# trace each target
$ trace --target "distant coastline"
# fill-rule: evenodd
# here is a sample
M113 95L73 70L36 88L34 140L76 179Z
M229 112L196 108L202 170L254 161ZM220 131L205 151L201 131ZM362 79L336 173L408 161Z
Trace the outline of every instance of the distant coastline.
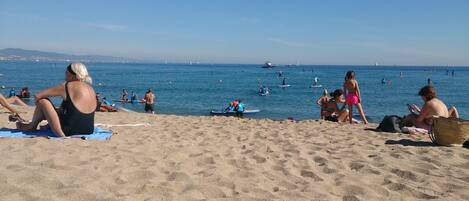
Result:
M90 62L104 62L127 63L134 63L139 61L134 59L120 57L97 55L77 55L60 53L54 52L50 52L34 50L29 50L18 48L6 48L0 50L0 61L18 61L41 62L69 62L73 61Z
M193 63L187 62L175 62L161 61L157 59L153 60L145 60L112 56L98 55L78 55L61 53L35 50L28 50L20 48L6 48L4 49L0 49L0 62L6 61L7 62L33 62L56 63L66 63L76 61L87 63L116 63L147 64L170 65L228 65L226 66L235 65L240 65L245 66L250 65L262 67L263 62L257 63L217 63L197 62ZM294 68L310 66L319 66L342 67L346 66L353 67L368 67L372 68L393 67L423 67L447 69L465 67L469 67L469 65L425 65L405 64L395 65L379 64L381 65L371 64L321 64L303 64L299 65L283 64L275 64L279 67L286 68Z

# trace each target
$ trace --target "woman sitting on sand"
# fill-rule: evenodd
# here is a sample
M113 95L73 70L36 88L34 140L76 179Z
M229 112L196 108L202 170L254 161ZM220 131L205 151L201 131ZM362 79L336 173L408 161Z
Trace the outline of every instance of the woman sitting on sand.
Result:
M422 110L415 106L411 107L416 111L411 114L406 116L403 123L407 126L413 126L429 130L431 126L433 116L448 117L452 117L459 118L459 114L455 107L452 107L448 110L447 106L440 100L436 97L436 91L434 87L429 85L420 89L418 94L424 102Z
M54 87L42 91L35 95L36 107L32 120L28 125L20 122L17 123L17 128L21 130L36 130L39 123L43 120L48 120L48 125L56 135L62 137L80 134L91 134L94 130L94 113L97 106L96 94L91 84L92 80L85 66L80 63L72 63L67 68L65 74L65 82ZM56 110L56 109L52 103L52 102L47 98L57 96L64 98L60 108Z
M336 104L340 103L344 103L346 101L342 99L343 92L344 91L340 89L336 89L333 93L330 94L332 98L331 98L324 104L323 113L325 120L329 121L338 122L346 122L348 119L348 110L344 108L339 109L338 105Z

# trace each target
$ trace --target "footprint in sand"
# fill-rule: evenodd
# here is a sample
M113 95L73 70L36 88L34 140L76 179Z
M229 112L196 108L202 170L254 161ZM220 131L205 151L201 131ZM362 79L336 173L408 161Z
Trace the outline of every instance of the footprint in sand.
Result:
M300 176L301 175L303 177L307 177L312 178L314 181L319 182L317 181L322 181L324 180L313 172L308 170L301 170Z
M366 166L360 162L356 161L352 161L349 166L351 170L353 170L358 171L364 167Z
M383 184L387 186L389 190L394 191L401 193L407 193L411 194L415 198L428 200L429 199L436 199L439 197L435 195L429 195L429 194L418 191L404 184L400 183L396 183L391 181L387 179L385 179Z
M176 181L187 182L191 180L191 178L186 173L182 172L174 172L170 173L167 177L167 181Z
M257 163L263 163L267 161L268 160L264 157L256 155L254 155L253 157L254 161L255 159Z
M342 201L360 201L360 199L353 195L345 195L344 197L343 195Z
M319 156L314 156L316 157L313 157L314 162L318 163L319 165L320 166L321 166L327 163L327 159L324 158Z

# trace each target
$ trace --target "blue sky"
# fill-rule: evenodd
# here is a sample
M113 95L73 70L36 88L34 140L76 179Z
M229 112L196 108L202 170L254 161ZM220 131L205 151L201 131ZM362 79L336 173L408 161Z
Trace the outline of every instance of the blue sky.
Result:
M218 63L261 63L269 59L272 63L329 64L372 64L376 63L394 65L469 65L469 0L429 0L357 1L271 0L248 0L226 1L208 0L186 1L118 1L95 0L65 1L0 0L0 48L12 47L80 54L95 54L119 56L158 61L182 62L186 61Z

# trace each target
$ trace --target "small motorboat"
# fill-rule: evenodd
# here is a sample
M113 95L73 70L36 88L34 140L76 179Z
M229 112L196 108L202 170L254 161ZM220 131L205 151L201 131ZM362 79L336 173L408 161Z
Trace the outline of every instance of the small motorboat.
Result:
M276 67L270 62L265 62L265 64L261 67L264 68L271 68Z

